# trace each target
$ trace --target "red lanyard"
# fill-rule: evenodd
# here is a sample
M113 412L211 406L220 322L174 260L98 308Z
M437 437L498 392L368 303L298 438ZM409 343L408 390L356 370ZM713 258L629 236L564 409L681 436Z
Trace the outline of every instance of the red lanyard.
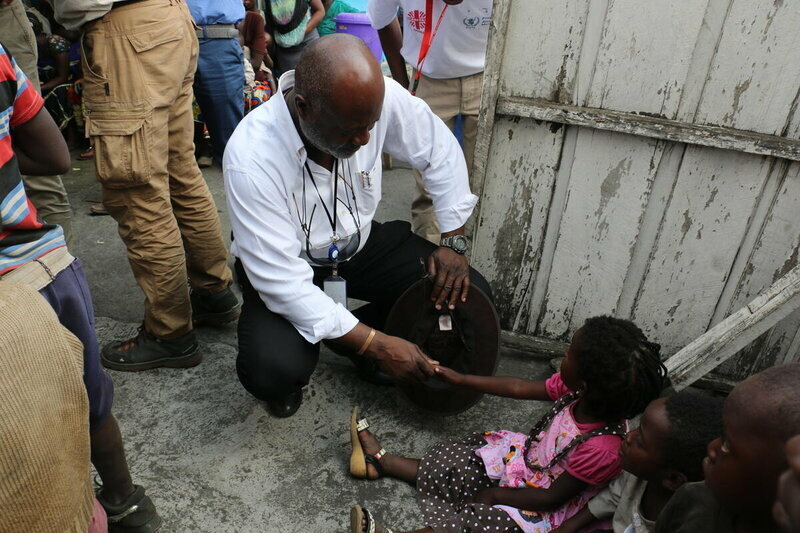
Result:
M440 27L443 17L450 4L445 4L436 24L435 28L432 28L433 6L433 0L426 0L425 28L423 37L420 48L413 85L410 94L415 95L422 72L422 67L430 49L433 40Z

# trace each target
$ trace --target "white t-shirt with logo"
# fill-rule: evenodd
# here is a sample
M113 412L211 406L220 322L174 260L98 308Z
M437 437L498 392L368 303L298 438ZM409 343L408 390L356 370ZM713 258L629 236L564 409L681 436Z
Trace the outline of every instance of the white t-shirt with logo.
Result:
M492 12L492 0L465 0L461 3L449 6L435 35L422 68L423 75L431 78L442 79L463 77L484 71L486 49ZM407 63L416 68L426 23L426 0L369 0L367 11L373 28L380 29L388 26L397 15L398 7L403 9L403 42L401 53ZM433 31L446 4L441 0L433 0L433 12L430 18Z

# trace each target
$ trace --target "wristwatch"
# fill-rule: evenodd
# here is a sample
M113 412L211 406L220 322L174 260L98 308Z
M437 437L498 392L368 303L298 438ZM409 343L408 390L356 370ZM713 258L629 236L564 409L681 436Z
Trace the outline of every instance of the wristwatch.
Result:
M443 237L440 242L440 246L449 248L453 250L457 253L462 255L466 253L468 249L468 241L466 237L462 235L454 235L447 237Z

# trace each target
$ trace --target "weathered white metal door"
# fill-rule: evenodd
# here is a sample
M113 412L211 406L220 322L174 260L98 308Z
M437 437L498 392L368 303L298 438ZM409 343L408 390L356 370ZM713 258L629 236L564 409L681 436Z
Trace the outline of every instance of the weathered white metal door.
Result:
M672 354L737 309L797 264L800 234L800 113L797 109L800 83L800 2L793 0L495 0L475 172L483 191L474 236L473 262L494 285L504 329L562 341L589 316L608 313L633 319ZM734 380L765 366L798 358L800 313L794 313L777 325L721 370Z

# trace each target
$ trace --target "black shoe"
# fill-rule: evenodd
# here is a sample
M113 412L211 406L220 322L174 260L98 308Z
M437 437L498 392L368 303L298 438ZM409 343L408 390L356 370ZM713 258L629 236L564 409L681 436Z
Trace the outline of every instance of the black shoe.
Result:
M145 489L138 485L134 485L135 490L125 501L118 505L112 505L103 498L101 490L96 493L96 497L106 512L107 516L109 533L153 533L158 531L162 524L162 520L158 514L152 501L145 493Z
M348 358L353 364L355 368L357 376L362 380L380 386L394 386L394 380L387 374L379 369L376 360L370 357L360 356L348 349L336 343L323 340L323 344L337 355Z
M139 371L161 367L182 368L191 367L200 363L202 358L195 333L191 332L179 338L168 340L158 338L146 332L144 327L140 327L137 336L128 340L115 342L105 346L102 350L101 361L104 367L116 370L127 371Z
M195 326L211 325L222 325L236 320L241 315L241 306L236 296L229 287L219 292L212 294L202 294L192 291L190 296L193 318L193 322Z
M272 415L279 418L286 418L295 414L301 405L303 396L302 389L294 392L282 399L276 400L270 400L266 402L267 408Z

